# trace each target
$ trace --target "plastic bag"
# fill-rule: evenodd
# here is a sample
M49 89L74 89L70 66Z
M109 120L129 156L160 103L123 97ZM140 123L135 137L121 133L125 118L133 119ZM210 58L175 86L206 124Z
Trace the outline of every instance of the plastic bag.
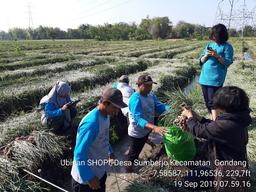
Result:
M168 132L163 136L163 140L166 152L168 156L174 160L181 161L187 161L191 160L195 157L196 151L196 149L193 137L191 133L187 132L186 132L175 126L171 126L173 127L169 127Z

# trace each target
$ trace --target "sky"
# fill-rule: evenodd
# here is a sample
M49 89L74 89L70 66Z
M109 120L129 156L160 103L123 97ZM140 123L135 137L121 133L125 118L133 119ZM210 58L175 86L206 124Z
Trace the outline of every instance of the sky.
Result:
M223 1L219 4L224 14L228 14L229 6L230 8L229 0L0 0L0 30L8 31L10 29L15 27L26 28L30 27L35 28L39 26L58 27L63 30L67 30L67 28L78 28L79 25L84 24L98 25L98 24L123 22L130 23L134 22L138 25L142 19L147 17L151 18L156 17L168 16L174 25L179 21L184 21L207 26L211 26L217 22L218 15L218 2ZM256 0L246 0L247 4L247 9L250 11L256 7ZM237 15L242 9L240 4L244 0L235 0L235 10Z

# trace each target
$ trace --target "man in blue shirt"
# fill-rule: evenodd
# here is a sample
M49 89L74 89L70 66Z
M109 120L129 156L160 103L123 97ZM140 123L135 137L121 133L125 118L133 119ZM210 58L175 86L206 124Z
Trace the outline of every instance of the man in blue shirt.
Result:
M128 106L129 108L129 119L130 123L128 129L128 133L130 140L130 145L128 157L128 160L134 163L134 160L137 159L143 147L147 140L149 135L152 131L161 135L162 135L166 132L165 128L154 125L154 120L155 116L159 115L164 112L170 109L170 106L165 104L161 103L157 97L153 94L152 89L153 81L151 77L147 74L142 74L144 75L139 76L137 83L138 89L130 98ZM132 166L127 166L126 169L127 172L132 172L133 170Z
M74 192L100 191L105 192L105 184L107 176L106 173L108 171L109 167L108 159L113 157L112 149L109 143L109 126L110 124L109 117L117 114L120 108L128 107L123 101L122 93L119 89L110 88L105 90L98 106L86 115L79 124L76 141L76 147L75 145L73 164L71 174L73 179L72 180L72 186Z

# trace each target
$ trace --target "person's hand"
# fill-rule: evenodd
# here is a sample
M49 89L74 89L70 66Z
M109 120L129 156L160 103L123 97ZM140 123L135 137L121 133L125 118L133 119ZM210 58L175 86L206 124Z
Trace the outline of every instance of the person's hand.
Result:
M165 127L161 127L155 126L153 128L153 132L160 134L162 137L167 131Z
M181 115L186 117L187 118L193 117L193 114L191 109L189 109L183 108L183 110L181 114Z
M216 58L220 57L219 56L215 50L208 50L206 53L206 55L211 56Z
M64 111L68 109L68 105L66 104L62 106L61 110Z
M96 190L100 189L100 182L98 178L99 177L94 176L96 177L94 177L90 180L88 184L91 189Z
M212 56L212 51L208 50L209 51L206 51L205 55L201 58L201 62L202 64L206 62L208 59L208 57Z
M216 58L218 57L218 56L217 52L213 50L214 51L209 51L211 52L211 56L212 56Z
M209 58L207 57L212 56L212 51L208 50L205 54L204 57Z
M111 153L109 156L109 161L110 165L113 165L116 158L117 157L113 154L115 153Z
M116 159L116 157L114 153L112 153L109 155L109 159L113 159L112 160Z

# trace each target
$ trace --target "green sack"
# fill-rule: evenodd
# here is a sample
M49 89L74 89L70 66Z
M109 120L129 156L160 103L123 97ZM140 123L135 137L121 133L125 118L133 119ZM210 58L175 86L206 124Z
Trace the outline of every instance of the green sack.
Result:
M193 137L191 133L186 132L175 126L171 126L173 127L169 127L168 132L163 136L163 140L166 152L168 156L174 160L181 161L187 161L191 160L195 157L196 151L196 149Z

